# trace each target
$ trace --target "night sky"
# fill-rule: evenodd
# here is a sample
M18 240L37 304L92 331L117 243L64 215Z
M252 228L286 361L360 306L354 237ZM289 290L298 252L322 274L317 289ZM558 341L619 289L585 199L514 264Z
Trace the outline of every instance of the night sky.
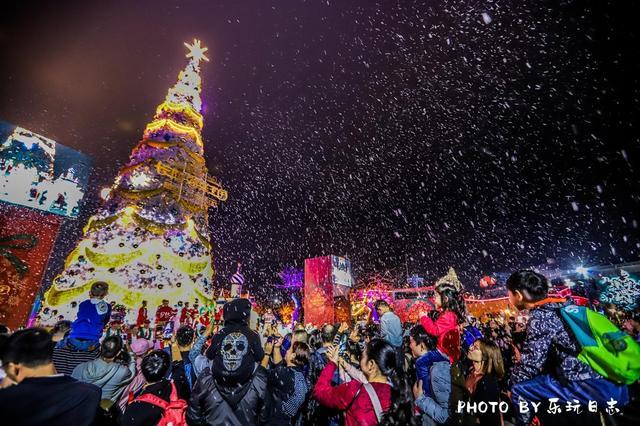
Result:
M240 258L254 291L267 290L285 264L301 267L305 258L329 254L348 255L357 273L405 269L434 280L454 265L466 285L475 285L483 274L533 265L565 268L639 260L640 180L637 163L640 152L640 3L633 0L556 1L183 1L13 2L0 12L0 119L33 130L95 158L89 198L81 219L66 224L48 275L57 272L98 203L99 188L110 185L186 61L183 43L198 36L209 49L210 62L202 67L206 164L229 191L229 201L209 217L219 283L226 281Z

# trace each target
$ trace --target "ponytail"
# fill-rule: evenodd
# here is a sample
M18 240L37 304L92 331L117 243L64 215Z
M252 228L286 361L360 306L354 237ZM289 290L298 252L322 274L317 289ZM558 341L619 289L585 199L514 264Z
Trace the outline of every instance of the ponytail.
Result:
M412 391L402 365L398 365L399 360L396 349L386 341L377 338L371 340L366 348L367 357L375 362L383 375L386 376L391 386L391 406L385 413L380 425L418 425L417 421L413 413L413 400Z

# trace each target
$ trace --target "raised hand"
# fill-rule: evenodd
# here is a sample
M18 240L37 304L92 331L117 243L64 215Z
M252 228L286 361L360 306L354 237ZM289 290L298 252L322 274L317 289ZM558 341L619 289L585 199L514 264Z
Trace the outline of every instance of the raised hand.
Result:
M328 348L328 349L326 353L329 360L333 362L334 364L338 365L339 363L339 352L337 347L333 345Z

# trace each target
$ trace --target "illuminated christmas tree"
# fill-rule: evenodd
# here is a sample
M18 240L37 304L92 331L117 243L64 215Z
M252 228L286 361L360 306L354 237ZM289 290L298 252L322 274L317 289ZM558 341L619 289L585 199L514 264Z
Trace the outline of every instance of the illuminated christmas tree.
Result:
M169 90L164 102L158 106L152 122L147 125L142 139L134 149L127 164L121 169L97 214L90 218L85 228L83 237L67 258L63 272L55 278L45 297L45 306L68 306L71 302L86 299L89 288L96 281L106 281L110 287L108 299L132 308L139 306L142 300L147 300L152 309L165 298L172 302L201 300L206 301L211 293L213 274L211 247L208 236L208 207L227 199L227 193L216 180L208 176L203 156L204 152L201 132L203 125L200 70L200 61L209 61L198 39L187 45L189 62L179 74L177 83Z

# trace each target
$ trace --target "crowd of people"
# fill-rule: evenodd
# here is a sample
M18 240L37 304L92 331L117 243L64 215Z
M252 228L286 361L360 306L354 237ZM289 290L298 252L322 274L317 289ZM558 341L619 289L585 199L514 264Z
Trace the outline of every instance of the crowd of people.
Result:
M477 319L468 314L458 287L442 281L435 289L434 310L424 314L416 324L402 323L385 300L376 301L378 323L356 324L345 322L317 327L300 324L289 328L270 316L264 322L251 321L255 313L246 297L226 302L220 323L213 321L198 327L185 315L168 334L150 332L145 306L134 332L125 333L110 321L107 284L98 282L92 286L89 299L79 304L76 320L59 322L50 330L38 326L16 331L0 330L1 389L0 406L1 420L13 425L153 425L157 424L222 425L501 425L558 424L577 419L583 424L619 424L639 421L633 409L640 370L637 361L630 361L625 372L581 356L581 339L573 332L563 311L572 301L547 298L549 283L545 277L531 270L516 271L506 282L510 301L520 312L517 317L496 313ZM629 354L638 344L640 328L637 313L613 319L627 334L615 336L618 352ZM170 319L160 315L162 330Z

